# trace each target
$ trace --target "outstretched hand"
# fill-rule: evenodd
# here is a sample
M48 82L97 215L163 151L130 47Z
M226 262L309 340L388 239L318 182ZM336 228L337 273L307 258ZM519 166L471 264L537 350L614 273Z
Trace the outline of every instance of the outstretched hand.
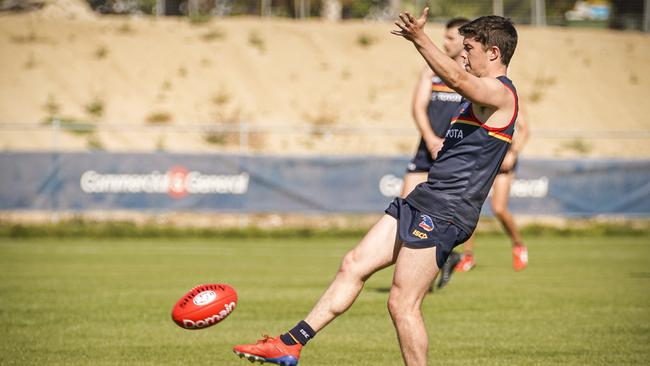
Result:
M429 10L429 8L425 7L422 12L421 16L417 20L408 12L398 14L401 21L396 21L395 24L400 30L392 30L391 33L392 34L403 37L413 42L418 35L423 33L424 26L425 26Z

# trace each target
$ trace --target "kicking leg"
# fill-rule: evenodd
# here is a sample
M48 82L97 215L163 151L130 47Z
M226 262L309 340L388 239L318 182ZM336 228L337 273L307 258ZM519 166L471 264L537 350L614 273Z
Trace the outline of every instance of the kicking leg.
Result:
M319 331L335 318L347 310L358 296L365 282L373 273L394 263L402 244L397 238L397 219L385 214L371 229L356 247L346 254L332 283L319 300L304 321L299 322L295 328L280 336L273 338L266 336L255 344L247 344L235 346L233 350L237 355L248 360L272 363L287 366L297 366L302 347Z
M305 320L316 332L323 328L336 317L346 311L352 304L359 294L365 282L373 273L394 263L401 246L397 234L397 219L385 214L380 220L366 235L356 247L346 254L336 275L334 280L316 304Z

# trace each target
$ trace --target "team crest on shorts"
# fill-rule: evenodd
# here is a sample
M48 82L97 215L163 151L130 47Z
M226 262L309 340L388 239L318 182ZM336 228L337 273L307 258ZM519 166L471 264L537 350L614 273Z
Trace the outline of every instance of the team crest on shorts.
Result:
M418 226L428 232L430 232L434 229L434 225L432 220L430 216L426 215L422 214L424 215L420 215L421 220Z

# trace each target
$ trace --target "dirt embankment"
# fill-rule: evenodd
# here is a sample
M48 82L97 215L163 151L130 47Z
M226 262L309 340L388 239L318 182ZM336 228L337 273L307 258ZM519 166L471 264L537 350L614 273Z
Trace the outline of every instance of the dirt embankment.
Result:
M65 122L78 121L97 129L92 133L61 133L56 140L60 149L77 150L93 147L112 150L237 151L238 137L205 131L195 125L221 123L234 127L244 122L266 131L248 136L249 150L270 153L314 153L411 154L417 139L409 108L414 82L424 62L410 44L389 34L391 24L356 22L330 24L317 21L296 22L292 20L248 18L220 19L194 25L183 19L101 17L77 7L72 17L64 6L47 6L40 11L16 15L0 15L0 123L25 126L40 123L53 115L61 116ZM650 99L650 37L644 34L555 28L539 29L521 26L519 46L512 62L510 75L521 93L533 134L525 156L546 157L597 156L650 158L650 121L645 110ZM7 150L38 150L52 148L53 136L46 125L38 129L0 128L0 148ZM313 128L352 128L351 133L321 133ZM435 41L441 39L441 25L431 25L429 31Z

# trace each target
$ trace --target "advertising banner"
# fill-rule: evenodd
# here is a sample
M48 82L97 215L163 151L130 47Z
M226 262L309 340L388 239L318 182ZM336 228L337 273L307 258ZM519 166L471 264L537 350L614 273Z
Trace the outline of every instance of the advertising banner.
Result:
M105 210L238 212L243 213L266 212L364 213L381 212L401 189L402 179L408 161L407 157L274 157L218 154L122 153L93 152L85 153L0 153L0 210L42 210L65 211ZM526 160L519 161L516 179L512 185L510 207L515 214L572 216L620 215L631 216L650 216L650 160ZM488 198L482 212L491 215Z

